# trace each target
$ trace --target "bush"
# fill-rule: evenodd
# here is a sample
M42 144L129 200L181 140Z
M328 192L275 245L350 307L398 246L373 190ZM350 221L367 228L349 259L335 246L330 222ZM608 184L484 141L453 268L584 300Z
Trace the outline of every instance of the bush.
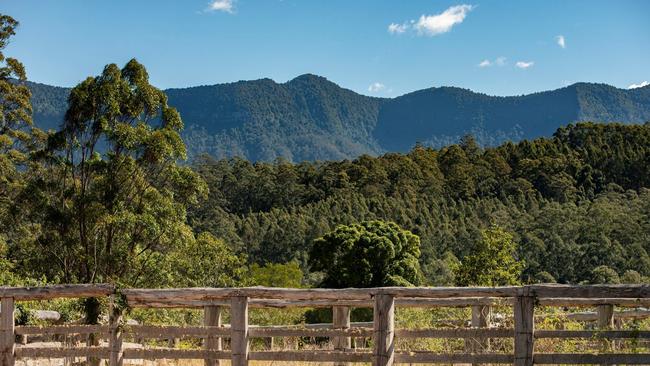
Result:
M548 272L546 271L541 271L536 274L534 278L535 283L557 283L556 279Z
M591 276L590 283L595 284L619 284L621 281L616 271L609 267L605 265L600 266L596 267L591 271Z
M637 271L631 270L627 270L621 277L620 282L626 284L639 284L643 283L643 281L642 277Z

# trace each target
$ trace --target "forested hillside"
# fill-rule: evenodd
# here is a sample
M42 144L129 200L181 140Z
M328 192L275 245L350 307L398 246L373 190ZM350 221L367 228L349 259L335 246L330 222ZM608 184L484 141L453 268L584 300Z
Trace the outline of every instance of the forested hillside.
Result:
M426 146L440 147L458 142L463 135L471 133L481 146L496 146L503 142L549 136L559 127L577 121L643 123L650 120L650 86L625 91L603 84L578 83L561 89L521 96L497 97L451 87L432 88L418 91L395 98L372 98L344 89L322 77L306 74L285 83L277 83L269 79L178 89L166 89L170 105L178 108L186 126L182 134L191 158L205 152L216 158L239 157L254 161L271 161L280 157L296 162L305 161L351 159L366 153L374 156L387 152L407 152L418 142ZM66 100L69 89L30 83L36 125L46 129L59 127L66 109Z
M38 83L28 82L26 84L31 91L31 101L33 112L33 119L35 124L40 128L44 130L58 130L63 122L64 116L68 106L67 101L71 88L57 87Z
M372 135L379 109L379 101L375 98L366 97L340 87L324 78L313 75L304 75L280 85L269 79L191 88L166 90L170 104L178 107L187 126L184 137L192 153L206 152L216 157L241 156L253 161L262 160L271 161L279 156L293 161L328 159L339 159L367 154L376 154L381 150Z
M285 161L252 163L241 159L219 160L204 156L193 165L210 187L208 199L189 213L190 224L196 232L207 231L229 243L252 263L281 263L298 260L308 277L307 259L312 240L330 231L337 225L376 219L392 221L420 236L422 254L420 262L428 284L454 284L453 268L471 252L480 239L482 230L494 224L513 234L518 247L518 258L525 262L523 282L552 281L575 283L591 280L597 267L605 265L621 276L650 276L650 124L632 125L584 123L561 128L550 138L503 144L495 148L481 149L472 137L464 137L460 144L437 149L418 146L406 154L393 153L378 157L363 156L357 159L323 163L306 162L294 164Z

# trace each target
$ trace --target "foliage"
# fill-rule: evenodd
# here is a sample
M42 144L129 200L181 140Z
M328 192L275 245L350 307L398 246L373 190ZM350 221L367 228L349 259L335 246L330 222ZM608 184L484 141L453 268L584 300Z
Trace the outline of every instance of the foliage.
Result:
M0 226L5 226L9 215L11 203L15 198L15 192L22 187L21 167L26 163L28 156L25 148L29 146L31 135L28 130L32 124L30 96L30 91L25 84L26 78L26 73L22 63L16 59L5 56L4 51L18 26L18 22L9 16L0 14ZM7 258L7 233L3 229L0 233L0 278L4 284L15 282L15 277L8 272L12 264Z
M10 245L10 251L20 259L18 270L31 276L42 275L50 282L80 283L117 282L129 285L151 284L160 258L175 247L195 240L194 235L185 222L186 208L204 196L207 189L202 179L186 166L178 165L176 161L185 157L185 148L178 132L183 126L178 112L167 106L165 94L149 84L146 69L136 61L132 59L122 70L113 64L106 66L101 75L88 78L73 89L69 97L69 106L61 130L49 136L46 148L36 153L28 181L15 206L28 224L37 229L27 240L16 237Z
M14 266L12 262L7 258L7 249L5 244L1 241L2 239L0 237L0 283L4 285L11 286L16 286L21 284L20 278L15 274Z
M338 227L333 231L315 240L310 255L310 263L312 271L321 271L326 274L320 286L331 288L356 287L404 286L412 286L421 284L421 275L418 260L420 255L419 238L410 232L402 229L395 223L378 221L367 221L362 223Z
M454 284L453 267L471 253L471 248L482 239L481 232L495 224L512 234L518 246L517 257L525 263L521 280L525 283L552 280L559 283L576 283L589 280L593 268L605 264L620 274L633 269L645 277L650 275L650 245L646 238L650 225L650 125L632 125L581 123L559 129L553 137L505 144L495 148L478 149L467 139L464 145L446 147L439 150L418 146L407 154L389 154L376 158L365 156L352 160L291 164L285 161L252 163L241 159L221 160L205 157L195 160L192 167L209 183L210 192L207 200L189 210L189 220L196 231L208 231L225 240L237 251L247 255L249 263L284 263L297 260L304 272L307 283L319 283L322 279L309 272L308 260L313 241L340 226L371 220L392 221L420 237L420 266L428 284ZM458 157L449 160L449 150ZM472 178L463 182L461 173Z
M428 266L430 270L431 282L441 286L454 286L456 283L456 273L461 263L451 251L447 251L438 259L434 259L432 263Z
M464 258L456 273L456 284L463 286L496 286L515 285L519 284L522 271L525 264L515 258L517 247L511 234L498 227L494 226L489 229L482 231L482 240L477 243L472 250L471 254Z
M534 278L534 282L539 283L555 283L557 282L555 278L549 273L545 271L540 271L542 272L537 273Z
M250 269L250 274L252 285L255 285L271 287L294 288L298 288L302 287L303 273L297 261L292 261L284 264L274 263L268 263L262 266L256 263L253 264Z
M18 26L18 22L9 16L0 14L0 155L3 173L11 163L23 162L25 158L24 151L19 146L29 143L30 135L25 129L32 125L32 108L30 100L31 92L25 83L27 79L24 67L18 59L4 56L4 50L9 43L10 37L15 36L15 31Z
M626 284L637 284L644 283L644 281L642 277L637 271L632 270L628 270L624 272L624 273L620 278L620 282Z
M243 281L246 275L246 267L244 259L234 254L223 240L215 238L211 233L200 233L195 240L182 241L160 260L168 266L162 273L166 274L168 278L160 283L164 285L172 284L179 287L235 287Z
M591 271L591 277L589 282L593 284L617 284L621 282L619 276L615 270L605 265L602 265L595 268Z

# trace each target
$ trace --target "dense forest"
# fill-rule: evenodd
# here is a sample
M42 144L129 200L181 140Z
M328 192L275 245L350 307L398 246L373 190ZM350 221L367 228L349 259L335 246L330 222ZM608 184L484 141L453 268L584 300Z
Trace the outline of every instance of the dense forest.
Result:
M220 160L204 157L196 160L193 165L211 189L207 200L190 210L189 221L195 230L210 232L230 243L237 252L245 253L250 263L280 263L297 260L308 275L308 255L312 241L339 225L377 219L391 221L421 237L420 263L428 284L454 284L452 267L471 253L480 240L482 230L496 224L512 234L518 246L517 257L525 263L522 282L550 281L577 283L591 280L595 268L605 265L621 276L650 275L650 141L650 124L631 125L582 123L561 128L552 137L506 144L493 148L481 149L471 136L464 137L460 144L437 149L418 146L406 154L392 153L377 158L366 156L350 161L293 164L280 160L273 163L251 163L242 159Z
M216 158L240 157L252 161L272 161L279 157L289 161L354 159L363 154L375 156L388 152L408 152L418 142L425 146L438 148L457 143L465 134L472 134L481 146L497 146L503 142L549 136L560 126L579 121L642 123L650 120L650 86L629 90L620 89L604 84L578 83L560 89L521 96L497 97L453 87L440 87L425 89L394 98L377 98L365 96L343 88L322 77L306 74L282 84L268 79L165 90L169 105L178 109L186 126L182 133L190 158L206 153ZM66 99L70 89L30 83L35 125L43 129L58 129L67 108Z

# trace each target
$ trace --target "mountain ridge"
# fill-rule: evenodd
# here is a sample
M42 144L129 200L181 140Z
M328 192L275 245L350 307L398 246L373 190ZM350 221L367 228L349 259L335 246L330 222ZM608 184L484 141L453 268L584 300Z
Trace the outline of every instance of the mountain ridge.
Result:
M218 84L165 89L170 105L178 109L186 125L183 134L190 156L207 153L217 158L238 156L255 161L270 161L281 157L290 161L351 159L363 154L376 155L388 152L405 152L418 143L436 147L457 142L464 134L472 133L483 145L496 145L504 141L550 136L558 127L581 121L639 123L650 121L650 86L628 90L601 83L577 83L558 89L514 96L496 96L452 86L430 87L391 98L367 96L342 87L324 77L313 74L302 74L281 84L269 78ZM35 124L43 128L56 128L65 111L68 88L30 82Z

